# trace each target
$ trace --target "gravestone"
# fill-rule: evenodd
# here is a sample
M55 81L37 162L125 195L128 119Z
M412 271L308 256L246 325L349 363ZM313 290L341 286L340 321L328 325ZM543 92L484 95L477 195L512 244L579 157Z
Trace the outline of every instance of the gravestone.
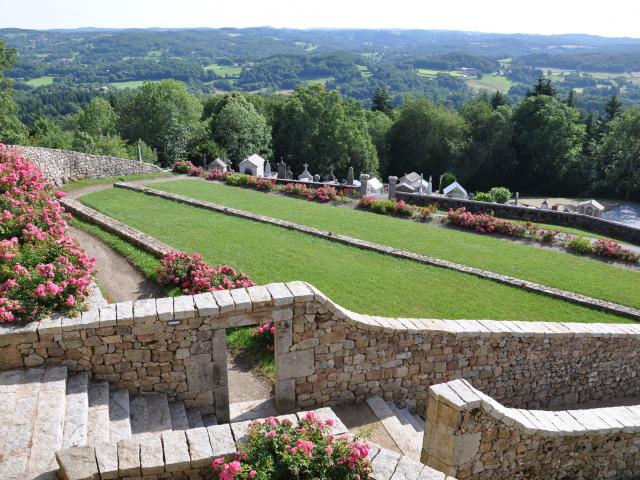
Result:
M353 167L349 167L348 172L347 186L348 185L354 185L354 171Z
M271 176L271 170L270 163L271 162L267 161L264 170L264 175L266 178L270 178Z
M279 163L277 164L278 168L278 173L277 178L282 179L286 179L287 177L287 167L283 160L281 159Z
M515 195L515 205L518 205L519 196L519 192L516 192Z
M359 191L362 195L366 195L367 193L367 189L368 183L370 176L367 174L361 173L359 178L360 182L360 186Z
M433 186L432 181L432 177L430 174L428 181L427 190L427 194L430 195L433 193Z
M423 174L420 174L420 179L418 189L418 193L423 193L424 183L424 178Z
M313 176L313 180L315 183L319 183L321 180L321 178L319 174L314 174Z
M290 179L289 180L293 179L293 173L289 167L286 167L286 179Z
M304 171L298 176L298 180L305 181L309 181L313 180L313 176L309 173L308 169L308 165L306 162L304 165L303 163Z
M329 182L337 182L337 179L334 174L334 167L331 165L329 168Z
M396 187L398 179L398 177L396 176L390 176L388 177L389 183L389 189L388 194L389 198L395 198L396 194Z

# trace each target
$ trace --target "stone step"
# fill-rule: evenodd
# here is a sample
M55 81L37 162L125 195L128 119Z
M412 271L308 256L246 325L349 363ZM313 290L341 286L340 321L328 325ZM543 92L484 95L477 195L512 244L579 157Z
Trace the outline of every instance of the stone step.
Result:
M81 372L68 377L66 385L66 404L65 419L63 433L63 448L67 448L77 445L87 445L88 429L89 391L89 376L88 372Z
M185 430L189 428L189 421L185 407L184 403L181 401L177 401L169 403L169 407L171 420L171 426L173 430Z
M239 422L274 416L278 415L273 399L262 399L258 400L254 400L234 403L230 404L230 422Z
M130 406L128 390L116 390L110 392L109 399L109 442L116 443L121 440L131 437Z
M421 447L423 439L423 434L417 431L413 425L412 421L412 417L410 413L407 409L401 409L397 407L391 402L386 403L398 419L402 425L405 430L406 434L410 440L412 444L417 445ZM417 450L420 451L420 448Z
M415 429L419 432L424 433L425 424L425 420L423 418L416 414L412 414L411 416L412 420L412 423Z
M158 433L172 431L171 417L168 400L165 394L143 394L137 395L130 400L131 424L132 437L139 437L149 433Z
M206 415L202 415L202 418L204 426L207 427L211 426L218 425L218 422L217 417L213 414L204 414Z
M30 384L26 376L26 371L22 370L0 372L0 478L5 479L21 478L25 472L28 452L26 449L31 439L32 428L31 419L36 407L38 390L38 384ZM44 375L44 369L39 369L40 375Z
M52 367L45 370L39 390L35 417L32 421L33 428L27 469L29 474L25 478L43 480L47 479L55 480L57 468L55 457L55 452L60 449L63 443L63 431L65 422L67 367Z
M187 409L188 424L188 428L197 428L204 427L203 419L201 414L198 410L192 409Z
M89 386L89 393L88 426L87 443L92 445L109 441L109 430L110 426L109 409L109 385L107 381L98 381L96 382L91 382Z
M422 439L417 439L415 435L410 435L409 431L383 399L379 397L372 397L366 400L367 403L389 435L403 454L414 460L420 458L421 443Z

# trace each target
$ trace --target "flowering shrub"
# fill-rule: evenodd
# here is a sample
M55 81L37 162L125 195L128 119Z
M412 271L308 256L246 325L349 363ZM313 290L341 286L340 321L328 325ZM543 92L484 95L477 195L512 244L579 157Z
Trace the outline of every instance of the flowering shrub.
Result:
M387 199L376 200L374 196L362 196L358 203L358 208L370 210L376 213L383 214L392 214L404 217L414 217L419 220L424 221L428 221L432 219L433 215L438 208L434 205L430 205L426 207L418 207L407 203L403 200Z
M274 350L274 344L275 326L273 322L267 322L258 327L254 329L252 334L255 339L267 350L273 352Z
M570 239L567 244L567 248L570 250L580 254L592 254L595 252L595 248L589 239L579 236L575 236Z
M274 189L276 185L276 181L272 179L262 178L263 177L248 176L246 185L252 188L259 190L266 191L270 191Z
M85 299L90 293L91 275L95 259L88 256L67 233L67 221L70 217L56 199L62 197L42 175L38 167L20 155L19 150L0 145L0 260L0 323L19 321L34 321L53 311L73 315L81 310Z
M197 253L190 256L184 252L167 252L161 260L161 266L157 269L158 280L162 285L177 287L185 294L195 294L205 292L254 286L256 284L246 275L228 266L220 265L213 267L203 261L201 256Z
M325 422L320 420L313 412L309 412L295 427L289 420L270 417L263 422L257 421L251 424L248 434L248 438L239 451L227 458L223 457L217 458L212 463L215 479L226 480L279 480L302 479L335 480L366 480L370 478L371 466L369 458L369 446L357 439L349 440L346 435L337 437L329 433L333 423L330 419Z
M415 207L406 203L403 199L399 201L395 202L394 209L394 213L397 215L407 217L412 216L415 210Z
M207 180L218 181L224 181L227 177L231 175L231 172L219 170L215 169L217 170L212 170L208 173L207 178Z
M250 175L238 173L233 173L225 177L225 181L228 185L235 186L246 186L248 182L249 176Z
M635 263L640 262L640 254L632 251L623 247L619 244L610 240L598 239L593 245L595 254L599 256L611 258L626 262Z
M415 214L418 219L422 221L430 221L437 210L437 206L433 204L425 207L420 207L416 208Z
M171 166L172 170L178 173L185 174L189 174L195 166L189 161L175 161Z
M462 228L474 230L478 233L496 233L518 238L524 238L527 233L527 228L523 225L506 220L497 218L491 214L484 213L480 214L472 214L463 207L456 210L450 209L446 218L446 223L457 226Z
M202 176L204 171L202 167L200 167L192 166L192 167L188 172L188 174L189 176L200 177Z
M311 201L329 202L333 200L341 200L335 187L327 186L329 185L316 188L311 188L302 184L290 183L281 187L281 192L286 194L303 197Z

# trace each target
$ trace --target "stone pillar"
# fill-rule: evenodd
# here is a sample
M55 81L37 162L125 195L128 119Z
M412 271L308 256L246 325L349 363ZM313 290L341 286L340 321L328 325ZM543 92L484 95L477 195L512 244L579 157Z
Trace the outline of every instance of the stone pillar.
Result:
M277 165L278 172L277 177L279 179L286 179L287 173L287 171L286 164L281 160Z
M367 189L368 183L370 176L367 174L361 173L359 179L361 183L360 188L359 190L362 195L366 195L367 193Z
M226 331L222 329L213 330L212 343L212 355L214 378L213 394L214 398L217 419L221 422L227 422L230 420L229 397L227 362L227 350Z
M398 179L398 177L394 176L390 176L388 177L389 183L389 190L388 194L389 198L395 198L396 194L396 186Z
M354 185L354 171L353 167L349 167L348 171L348 175L347 184L350 185Z

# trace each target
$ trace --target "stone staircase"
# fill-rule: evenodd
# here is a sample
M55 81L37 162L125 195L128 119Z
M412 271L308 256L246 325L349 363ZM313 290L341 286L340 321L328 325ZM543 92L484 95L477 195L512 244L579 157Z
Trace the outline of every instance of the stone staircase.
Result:
M170 402L165 394L158 393L131 395L125 390L112 389L107 381L91 381L88 373L69 373L66 367L48 367L0 372L0 478L4 480L17 479L53 479L58 468L55 457L55 451L75 446L94 445L107 442L113 443L130 438L141 440L146 436L174 430L182 430L218 424L214 415L202 416L199 411L187 409L181 401Z
M419 460L423 440L425 421L419 416L411 413L405 408L401 409L379 397L372 397L366 400L367 403L374 413L389 435L403 454L413 460Z

